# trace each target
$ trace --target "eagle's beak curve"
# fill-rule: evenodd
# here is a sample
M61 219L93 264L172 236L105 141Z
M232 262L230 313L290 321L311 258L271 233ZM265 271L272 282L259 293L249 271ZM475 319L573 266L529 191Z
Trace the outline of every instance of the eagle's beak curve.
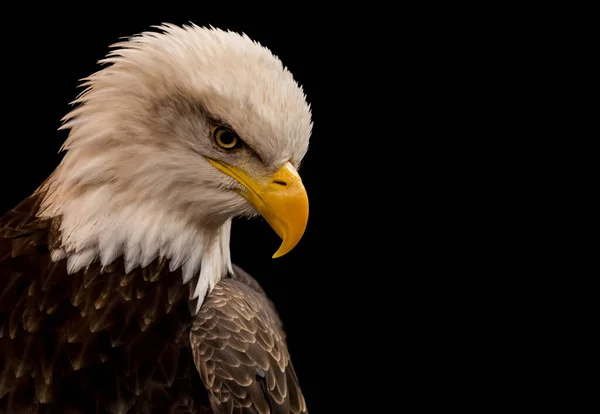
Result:
M266 179L255 179L243 170L226 164L218 160L209 159L210 163L216 168L235 179L247 189L242 195L255 207L282 239L282 244L272 258L281 257L293 249L302 237L308 223L308 199L306 191L298 172L290 162L286 162L282 167L271 176Z

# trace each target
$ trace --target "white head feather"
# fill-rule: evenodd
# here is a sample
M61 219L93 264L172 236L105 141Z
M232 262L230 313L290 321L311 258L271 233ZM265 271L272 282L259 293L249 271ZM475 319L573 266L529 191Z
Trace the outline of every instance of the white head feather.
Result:
M46 194L40 216L61 217L61 247L52 253L55 259L68 257L68 272L75 272L98 259L105 265L123 255L127 270L146 265L158 257L169 259L171 271L181 267L185 283L200 275L195 296L203 297L231 267L229 252L229 235L232 216L256 214L254 208L235 192L241 185L212 166L205 157L227 160L227 155L218 150L210 137L210 122L217 120L230 126L252 150L244 154L243 165L259 174L271 173L289 160L297 167L307 150L312 126L310 110L303 92L291 74L271 52L246 36L215 29L162 25L159 32L147 32L115 45L115 49L101 62L107 66L84 80L85 91L76 100L77 107L66 116L62 128L71 130L63 148L68 153L42 189Z

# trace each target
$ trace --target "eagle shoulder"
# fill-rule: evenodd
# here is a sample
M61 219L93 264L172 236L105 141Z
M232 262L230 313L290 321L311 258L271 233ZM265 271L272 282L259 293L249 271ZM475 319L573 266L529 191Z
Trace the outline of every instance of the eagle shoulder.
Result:
M281 321L274 307L256 280L236 265L230 278L221 280L206 299L192 323L190 334L190 343L195 364L207 390L214 413L229 413L234 412L264 414L293 414L307 413L305 401L290 358Z

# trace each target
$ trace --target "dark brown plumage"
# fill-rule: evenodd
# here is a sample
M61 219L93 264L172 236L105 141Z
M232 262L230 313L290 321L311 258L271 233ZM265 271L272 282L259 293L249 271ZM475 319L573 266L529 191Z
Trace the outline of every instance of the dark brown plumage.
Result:
M27 199L0 219L0 413L305 413L306 409L294 370L290 361L280 320L257 282L236 266L234 274L220 282L208 296L196 317L190 315L195 302L188 299L193 286L182 285L181 271L170 272L167 261L157 259L148 266L125 273L121 257L105 268L96 262L75 274L67 275L65 259L53 263L48 249L59 237L57 219L38 219L40 197L36 196Z
M268 413L277 414L306 412L306 408L287 349L281 322L273 307L260 287L248 274L238 269L234 278L224 280L216 286L194 319L190 335L191 346L194 360L204 383L210 391L210 400L215 411L264 414Z

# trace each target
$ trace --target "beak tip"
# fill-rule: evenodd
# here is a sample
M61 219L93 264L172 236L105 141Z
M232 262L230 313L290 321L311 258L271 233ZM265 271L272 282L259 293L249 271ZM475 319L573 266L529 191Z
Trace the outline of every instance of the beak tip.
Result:
M283 256L289 252L289 249L282 249L281 247L273 254L272 259L275 259Z

